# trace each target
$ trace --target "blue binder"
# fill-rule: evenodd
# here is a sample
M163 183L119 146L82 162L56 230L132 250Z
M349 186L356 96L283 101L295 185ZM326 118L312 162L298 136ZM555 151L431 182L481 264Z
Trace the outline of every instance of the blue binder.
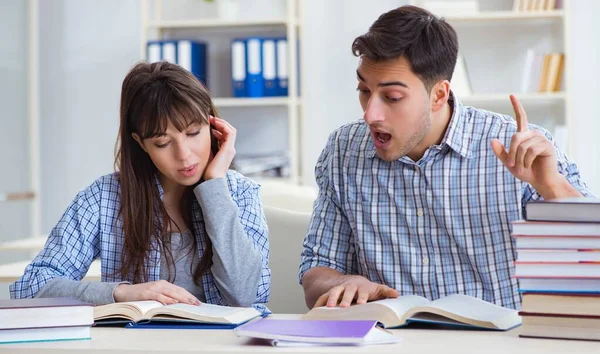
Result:
M161 41L161 59L169 62L175 64L177 64L177 41L173 40L165 40Z
M262 63L262 46L263 38L253 37L246 40L246 52L247 64L246 81L247 97L264 97L264 83Z
M207 47L206 43L189 40L179 40L177 43L177 64L194 74L205 86L208 86L207 73Z
M247 97L246 82L246 73L247 69L246 58L246 45L245 40L239 39L234 39L231 44L231 60L232 82L232 97Z
M158 62L158 61L162 60L162 45L161 41L148 41L147 44L146 60L150 63Z
M278 82L277 95L280 96L288 96L288 79L289 75L288 66L288 43L287 38L278 38L276 42L277 48L277 84Z
M262 63L264 87L264 96L268 97L277 96L279 92L279 85L277 77L277 66L276 39L264 39L262 43Z

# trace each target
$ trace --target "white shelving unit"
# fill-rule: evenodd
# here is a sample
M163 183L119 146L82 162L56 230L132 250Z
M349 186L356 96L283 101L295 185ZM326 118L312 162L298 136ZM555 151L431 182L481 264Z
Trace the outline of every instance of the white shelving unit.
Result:
M165 6L177 6L171 1L151 0L140 0L142 18L140 58L146 59L146 44L148 40L168 38L199 38L208 42L209 70L208 77L209 87L213 94L213 100L226 119L230 118L228 110L247 113L252 112L262 118L274 116L273 109L278 108L284 110L287 121L287 150L289 154L289 178L282 179L292 183L297 183L301 180L299 134L301 102L298 91L298 46L290 44L298 42L298 31L301 21L298 9L298 0L276 0L286 7L285 12L273 18L250 18L244 14L239 20L221 19L216 16L197 16L187 13L185 18L165 18ZM227 70L231 67L230 56L226 51L231 38L248 36L257 33L275 33L286 36L288 40L288 97L242 98L230 97L230 76ZM199 0L195 3L185 2L187 4L209 7L213 5ZM238 128L238 146L241 139L246 138ZM217 54L210 51L214 41ZM210 87L215 81L218 88ZM211 58L212 55L219 55L218 59ZM239 2L247 4L247 0ZM254 132L244 132L248 134L254 134ZM251 116L243 119L253 119Z
M523 105L530 104L548 104L550 103L563 104L567 96L565 92L541 93L534 92L532 93L517 93L518 98ZM506 93L484 94L475 94L468 96L461 96L461 101L466 104L470 105L479 104L503 104L507 102L509 95L514 92Z
M482 11L477 14L454 15L444 16L450 22L477 22L500 21L515 21L538 20L547 19L551 20L556 19L563 19L565 12L562 10L551 10L547 11L536 11L526 12L504 11Z
M575 122L570 104L570 90L573 70L571 66L573 54L569 45L569 0L560 1L561 7L556 10L520 12L513 11L513 0L479 0L479 13L456 13L440 14L456 29L459 40L459 50L465 61L473 92L471 96L459 96L462 103L493 111L513 115L508 96L513 92L523 104L531 123L538 124L552 132L557 125L565 126L569 133L567 139L567 152L571 158L577 160L574 151L574 140ZM525 53L530 47L541 53L560 52L565 53L565 62L561 92L520 92L520 78L523 74ZM427 0L411 0L411 4L425 7Z
M158 29L165 30L179 28L189 28L193 29L208 28L224 28L247 27L281 26L287 26L288 24L287 20L282 18L283 19L249 20L241 20L237 21L231 20L207 19L191 20L149 21L147 27L150 29Z

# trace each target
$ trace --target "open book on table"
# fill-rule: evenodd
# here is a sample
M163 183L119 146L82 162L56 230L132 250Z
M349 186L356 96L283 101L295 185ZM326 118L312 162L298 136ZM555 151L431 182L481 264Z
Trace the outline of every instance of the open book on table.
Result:
M213 325L220 325L230 327L235 327L250 320L261 316L260 312L252 307L246 308L221 306L203 303L198 306L181 303L169 305L163 305L159 302L155 301L138 301L134 302L126 302L97 306L94 309L94 319L97 325L120 323L161 323L170 322Z
M521 324L521 319L517 311L492 304L488 302L467 295L455 294L432 301L420 296L412 295L403 296L393 299L385 299L345 308L334 308L320 307L312 309L302 319L319 320L366 320L370 319L377 320L386 328L392 328L401 327L414 322L461 326L485 329L508 330Z

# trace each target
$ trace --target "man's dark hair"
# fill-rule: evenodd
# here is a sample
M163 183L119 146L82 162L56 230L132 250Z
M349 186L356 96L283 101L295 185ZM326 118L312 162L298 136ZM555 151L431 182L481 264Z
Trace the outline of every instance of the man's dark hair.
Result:
M458 50L457 32L446 21L419 7L406 5L383 14L372 24L367 33L356 38L351 46L354 56L363 56L375 61L398 59L402 56L406 57L414 74L420 78L428 92L440 80L450 80L456 63Z

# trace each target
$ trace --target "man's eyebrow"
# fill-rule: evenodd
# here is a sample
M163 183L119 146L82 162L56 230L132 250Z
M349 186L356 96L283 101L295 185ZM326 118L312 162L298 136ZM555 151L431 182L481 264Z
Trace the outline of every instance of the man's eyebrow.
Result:
M358 70L356 70L356 73L359 80L365 82L366 84L366 81L363 76L362 76Z
M382 82L378 84L378 87L399 86L403 86L401 87L409 88L407 84L401 81L390 81L388 82ZM357 69L356 73L359 80L365 83L367 82Z

